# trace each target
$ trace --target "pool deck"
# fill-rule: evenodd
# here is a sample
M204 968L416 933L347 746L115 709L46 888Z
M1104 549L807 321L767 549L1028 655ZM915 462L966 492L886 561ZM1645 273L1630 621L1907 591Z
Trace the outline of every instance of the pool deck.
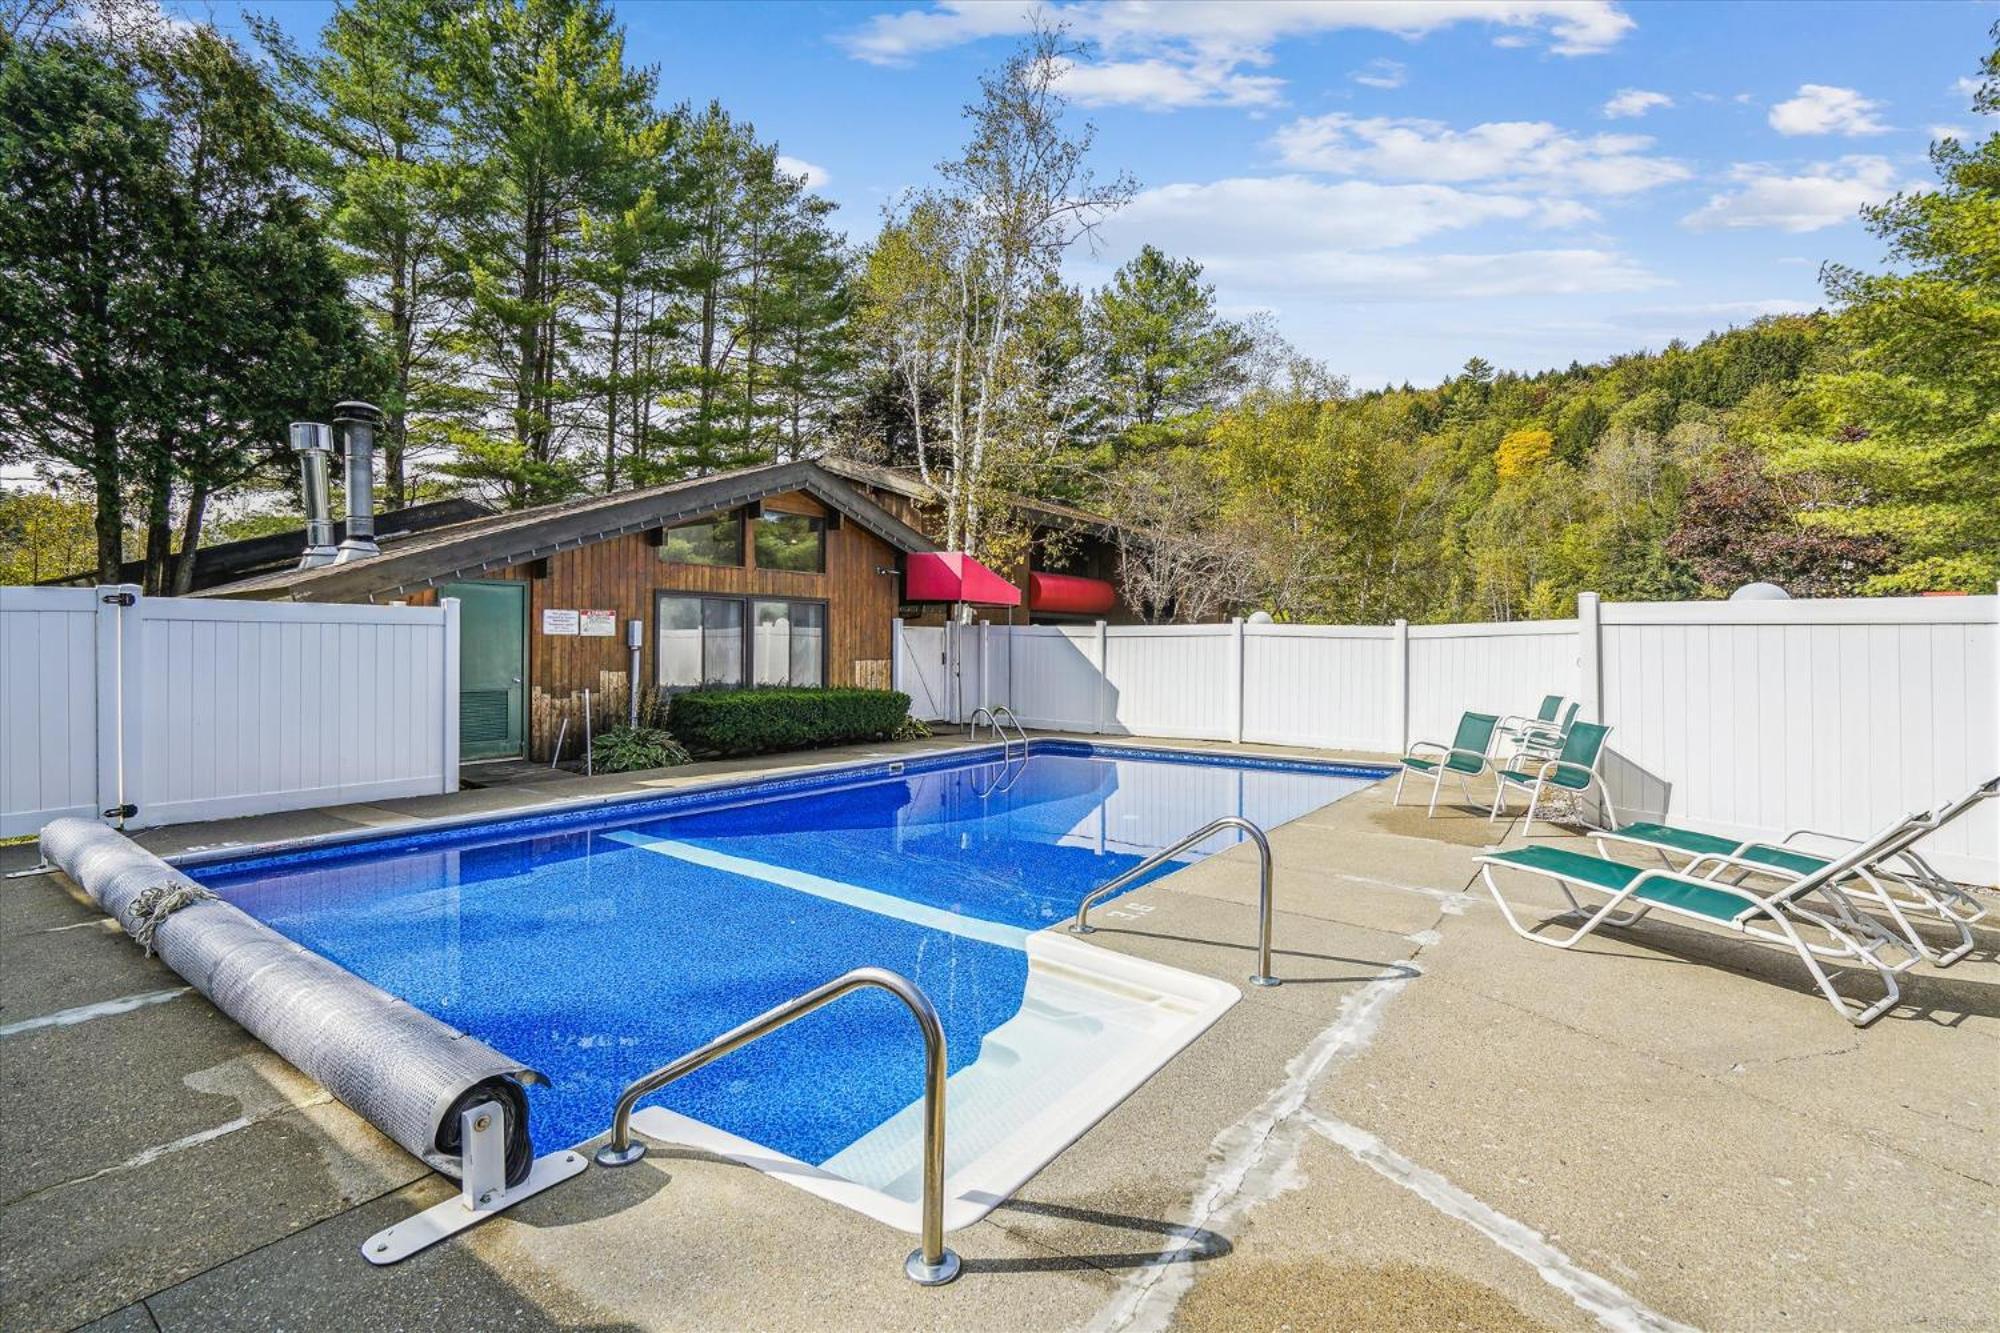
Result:
M1277 989L1243 987L1244 1001L987 1219L950 1237L966 1264L956 1284L925 1291L902 1278L909 1237L745 1167L666 1147L626 1171L596 1169L389 1270L362 1261L360 1240L452 1189L150 961L60 875L0 883L0 1329L458 1328L731 1329L1656 1329L1993 1329L2000 1313L2000 928L1980 931L1974 955L1947 971L1916 968L1899 1007L1864 1032L1839 1020L1788 956L1654 921L1564 953L1513 936L1474 879L1476 849L1522 831L1463 807L1390 809L1388 781L1275 830ZM1241 984L1254 957L1256 870L1242 847L1159 880L1097 913L1094 943ZM960 743L941 739L619 777L563 778L443 796L153 830L138 839L161 853L483 812ZM1331 757L1319 752L1154 741L1165 746ZM0 870L32 863L31 846L0 847Z

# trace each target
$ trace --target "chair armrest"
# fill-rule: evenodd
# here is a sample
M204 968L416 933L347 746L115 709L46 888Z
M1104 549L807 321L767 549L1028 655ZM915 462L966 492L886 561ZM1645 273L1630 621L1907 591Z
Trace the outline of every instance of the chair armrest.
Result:
M1479 761L1482 766L1490 761L1485 752L1450 746L1442 742L1415 742L1406 753L1413 758L1419 748L1425 748L1437 751L1444 756L1464 755Z
M1781 848L1789 846L1795 839L1803 837L1814 837L1851 846L1857 844L1862 840L1833 833L1802 827L1789 832L1776 844L1761 844L1766 846L1773 845Z

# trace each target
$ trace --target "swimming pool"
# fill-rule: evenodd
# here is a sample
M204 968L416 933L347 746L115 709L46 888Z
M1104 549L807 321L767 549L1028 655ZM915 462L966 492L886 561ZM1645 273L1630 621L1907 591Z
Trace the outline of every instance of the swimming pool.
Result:
M990 1205L1094 1121L1239 997L1234 987L1097 948L1056 929L1089 890L1213 818L1236 813L1268 829L1371 783L1383 770L1036 740L1027 760L1004 764L996 747L692 790L658 797L183 865L188 873L291 939L547 1075L550 1085L529 1090L534 1136L543 1151L601 1134L624 1084L765 1010L857 966L887 967L926 991L942 1018L949 1050L949 1175L963 1204L952 1226ZM829 1196L860 1193L906 1204L916 1198L921 1039L894 998L865 991L805 1018L663 1090L640 1127L814 1179ZM1234 843L1232 832L1181 857L1188 861Z

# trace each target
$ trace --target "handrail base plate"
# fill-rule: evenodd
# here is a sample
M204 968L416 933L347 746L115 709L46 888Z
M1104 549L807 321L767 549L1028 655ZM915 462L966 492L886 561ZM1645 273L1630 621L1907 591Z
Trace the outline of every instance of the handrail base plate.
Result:
M905 1274L913 1281L923 1286L937 1286L949 1283L961 1274L961 1262L959 1256L949 1248L943 1249L940 1262L934 1266L925 1262L922 1248L911 1251L905 1262Z

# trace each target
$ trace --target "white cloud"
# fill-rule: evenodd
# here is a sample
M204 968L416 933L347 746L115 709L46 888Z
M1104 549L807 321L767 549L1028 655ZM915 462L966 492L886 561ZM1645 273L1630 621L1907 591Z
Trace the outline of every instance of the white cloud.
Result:
M1637 89L1622 89L1602 106L1602 114L1608 118L1640 118L1653 109L1666 109L1674 106L1674 101L1670 96L1660 92Z
M780 154L776 160L777 169L784 174L803 177L808 189L817 190L824 188L831 180L831 173L822 166L796 157Z
M1489 122L1460 131L1430 120L1356 117L1343 112L1295 120L1278 131L1272 141L1286 165L1302 169L1394 179L1453 183L1510 182L1592 194L1625 194L1688 178L1690 171L1680 162L1646 153L1654 141L1645 136L1604 134L1577 137L1547 122Z
M1780 133L1789 136L1831 134L1854 136L1882 133L1889 129L1876 116L1884 104L1863 96L1854 89L1809 83L1801 85L1796 96L1773 106L1769 114L1769 124Z
M1133 250L1143 238L1173 253L1198 254L1211 245L1227 250L1274 246L1287 252L1322 248L1375 249L1407 245L1436 234L1497 221L1562 226L1590 220L1595 215L1579 204L1492 193L1475 193L1440 184L1384 184L1362 181L1323 182L1296 175L1228 178L1208 183L1177 183L1145 190L1103 226L1106 237L1130 235ZM1109 240L1110 252L1121 253L1120 243Z
M1729 175L1739 188L1714 194L1702 208L1683 217L1682 224L1696 229L1770 227L1798 234L1854 221L1861 206L1882 202L1899 188L1897 168L1887 159L1879 156L1848 156L1836 162L1811 165L1798 174L1786 175L1776 168L1758 164L1738 164Z
M1933 141L1949 138L1956 138L1963 144L1977 137L1976 131L1960 125L1934 125L1927 128L1927 136Z
M1982 80L1969 76L1962 76L1953 82L1948 91L1955 95L1969 99L1979 90Z
M1556 55L1591 55L1610 49L1637 25L1613 0L1258 0L1188 0L1167 5L1138 0L1069 0L1037 6L1029 0L936 0L930 7L877 14L839 40L851 56L880 65L906 64L923 54L993 37L1021 35L1037 20L1062 22L1094 55L1072 74L1075 95L1104 103L1124 101L1151 108L1197 105L1261 105L1277 99L1283 80L1245 72L1270 65L1279 41L1343 30L1370 30L1413 39L1469 21L1506 29L1502 40L1541 41ZM1170 78L1166 67L1176 67L1184 78Z
M1486 253L1429 253L1409 248L1450 232L1491 224L1562 225L1589 219L1589 210L1571 203L1461 190L1447 185L1317 181L1300 175L1174 184L1147 190L1105 224L1104 249L1109 256L1127 253L1144 240L1197 260L1235 303L1291 306L1303 300L1426 301L1468 297L1638 290L1662 285L1661 279L1627 256L1591 248L1536 248Z
M1180 63L1151 58L1138 60L1083 63L1065 61L1057 74L1061 90L1084 105L1123 104L1150 110L1168 110L1203 105L1262 106L1279 102L1284 81L1275 78L1241 73L1221 62Z
M1365 86L1381 89L1393 89L1402 87L1407 81L1407 66L1402 62L1384 58L1376 58L1360 69L1349 74L1352 81Z

